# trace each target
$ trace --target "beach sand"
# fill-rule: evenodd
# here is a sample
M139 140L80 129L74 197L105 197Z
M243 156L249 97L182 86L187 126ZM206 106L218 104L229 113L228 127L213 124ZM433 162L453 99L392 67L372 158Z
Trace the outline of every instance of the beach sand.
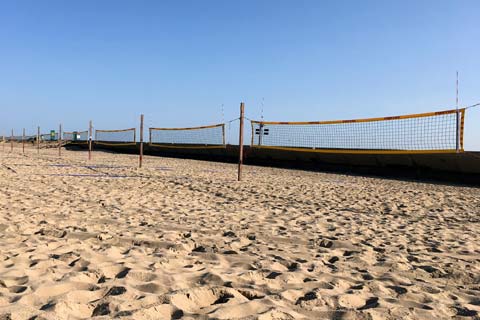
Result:
M136 169L138 156L95 152L93 160L88 163L86 151L64 151L60 160L56 150L41 150L40 156L30 147L24 156L17 147L12 155L8 148L0 154L0 319L83 319L87 318L166 319L480 319L480 189L385 179L249 166L244 166L244 181L236 182L236 165L146 156L143 169Z

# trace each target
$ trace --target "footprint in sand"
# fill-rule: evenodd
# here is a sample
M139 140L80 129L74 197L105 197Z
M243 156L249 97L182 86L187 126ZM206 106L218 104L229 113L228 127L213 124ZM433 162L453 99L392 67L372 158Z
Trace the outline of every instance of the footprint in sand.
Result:
M202 309L220 304L228 303L231 300L238 304L249 301L250 300L236 290L231 288L217 287L212 288L199 288L182 291L172 294L170 298L172 305L182 310L195 313Z

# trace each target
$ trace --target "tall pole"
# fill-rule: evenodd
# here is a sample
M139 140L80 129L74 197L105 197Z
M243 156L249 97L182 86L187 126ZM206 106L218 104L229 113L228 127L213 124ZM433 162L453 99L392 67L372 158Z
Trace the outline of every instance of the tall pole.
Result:
M22 139L22 151L24 155L25 152L25 128L23 128Z
M37 129L37 154L39 154L40 150L40 126L38 126Z
M240 119L239 138L239 154L238 173L238 181L241 181L242 168L243 160L243 139L244 119L244 104L245 103L241 102L240 107Z
M5 152L5 137L6 136L2 135L2 140L3 152Z
M58 140L58 152L60 158L61 156L62 139L62 124L59 125Z
M459 153L460 151L460 122L459 103L459 75L457 70L456 75L456 152Z
M142 166L143 156L143 140L144 122L144 116L145 115L141 114L140 119L140 146L139 163L139 168L143 167Z
M11 143L10 142L11 146L11 152L13 152L13 141L14 131L12 128L11 133L11 137L10 141Z
M89 142L88 149L89 147L88 152L88 160L91 160L92 146L92 122L90 119L89 124Z

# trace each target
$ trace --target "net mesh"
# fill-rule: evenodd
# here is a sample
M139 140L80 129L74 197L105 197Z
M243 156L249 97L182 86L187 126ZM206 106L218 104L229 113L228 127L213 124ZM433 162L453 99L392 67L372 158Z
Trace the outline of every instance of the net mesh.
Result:
M88 131L74 131L70 132L66 131L62 133L62 139L65 141L75 143L86 143L88 140Z
M25 141L32 141L36 140L37 136L36 138L36 135L27 135L24 137Z
M6 142L12 141L16 142L29 141L36 140L36 135L28 135L22 136L14 135L13 137L11 136L5 136L4 138ZM0 138L1 140L1 136Z
M150 144L153 145L169 147L179 147L186 148L184 147L197 148L221 148L225 147L225 124L216 124L217 125L187 128L149 128Z
M432 151L457 151L457 133L460 133L459 149L463 149L463 123L465 110L461 108L458 112L455 110L404 116L355 120L312 122L266 122L252 121L252 147L259 147L283 149L297 149L304 151L320 152L324 151L369 152L382 152L386 153Z
M52 136L50 133L44 133L46 134L41 134L40 137L41 141L58 141L58 133L54 133Z
M22 141L22 136L17 136L13 135L15 136L5 136L5 141L9 141L8 142L12 141L16 142L14 141Z
M132 145L136 144L136 128L128 128L130 129L114 130L95 130L95 144L112 145Z

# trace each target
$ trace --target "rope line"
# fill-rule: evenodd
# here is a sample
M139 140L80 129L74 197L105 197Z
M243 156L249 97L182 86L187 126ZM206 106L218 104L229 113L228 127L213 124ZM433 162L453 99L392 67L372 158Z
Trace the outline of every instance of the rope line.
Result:
M471 108L475 108L480 106L480 103L478 103L473 105L472 105L465 108L465 110L467 110Z

